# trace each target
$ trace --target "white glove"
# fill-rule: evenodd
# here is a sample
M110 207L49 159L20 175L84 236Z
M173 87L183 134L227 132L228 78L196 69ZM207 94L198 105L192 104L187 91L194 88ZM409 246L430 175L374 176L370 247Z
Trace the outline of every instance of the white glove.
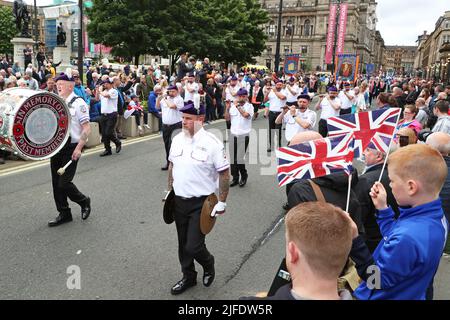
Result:
M219 201L215 206L212 211L211 213L211 217L215 217L217 213L218 215L219 213L217 212L223 212L219 214L223 214L225 210L226 206L226 204L225 202L221 202Z

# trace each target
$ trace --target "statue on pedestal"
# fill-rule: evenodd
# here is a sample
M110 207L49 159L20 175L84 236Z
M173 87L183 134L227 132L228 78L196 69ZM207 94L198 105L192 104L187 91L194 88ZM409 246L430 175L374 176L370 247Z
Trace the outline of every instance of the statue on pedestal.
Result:
M64 31L62 23L61 22L57 28L57 46L65 46L66 40L66 32Z
M15 0L14 2L13 13L16 20L16 26L20 33L19 35L22 37L30 38L31 36L29 32L29 30L30 16L26 5L23 0Z

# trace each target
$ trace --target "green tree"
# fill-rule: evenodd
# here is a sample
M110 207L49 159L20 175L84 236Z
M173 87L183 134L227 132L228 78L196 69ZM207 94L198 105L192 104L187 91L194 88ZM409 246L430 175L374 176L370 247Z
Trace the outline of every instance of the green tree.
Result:
M268 21L267 13L260 6L257 0L168 0L164 1L154 0L93 0L93 7L89 12L91 22L88 28L88 32L95 42L104 44L113 48L113 54L135 57L137 63L139 55L148 53L163 56L172 56L175 61L182 52L189 52L198 57L208 57L213 60L239 63L252 62L254 56L258 56L264 48L266 38L261 28L262 24Z
M15 24L13 15L12 8L7 6L0 6L0 26L1 24L0 33L0 53L9 54L13 54L13 45L10 41L18 32Z

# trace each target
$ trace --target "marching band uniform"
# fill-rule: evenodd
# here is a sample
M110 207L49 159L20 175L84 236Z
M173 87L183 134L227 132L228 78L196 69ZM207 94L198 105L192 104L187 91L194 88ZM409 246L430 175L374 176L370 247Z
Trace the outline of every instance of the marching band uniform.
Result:
M278 146L281 147L281 141L282 125L277 125L275 122L286 102L286 98L285 99L281 99L271 90L267 97L269 104L269 144L267 152L271 152L274 146L272 132L274 129L278 129ZM288 95L285 89L281 89L281 90L277 92L285 97ZM276 84L282 82L279 80L275 81Z
M118 111L117 107L118 103L118 91L111 86L110 90L106 89L102 91L107 92L106 97L103 92L100 93L101 107L101 115L102 141L104 144L105 150L100 156L102 157L112 155L110 143L112 140L116 146L116 153L120 152L122 147L122 143L117 137L115 133L115 127L118 117ZM108 78L102 85L108 84L112 85L112 81Z
M72 217L71 210L68 203L68 198L72 201L80 205L82 218L84 220L88 218L91 211L90 198L81 193L72 181L76 172L78 160L72 162L63 175L58 175L58 170L65 165L72 159L72 155L79 142L82 132L82 125L89 122L89 108L82 98L77 96L72 92L65 101L68 104L71 115L71 125L70 136L64 147L54 156L50 159L53 193L57 210L59 214L56 219L48 223L49 227L57 226L63 223L72 221ZM62 73L55 81L74 81L73 79Z
M248 176L245 166L245 162L244 158L249 144L249 136L252 126L252 120L254 113L253 105L247 101L241 106L237 101L232 104L229 111L231 124L230 133L231 131L230 148L230 159L232 159L231 168L231 172L233 179L230 185L230 187L236 186L238 183L241 188L246 184ZM248 96L248 93L246 89L241 89L237 92L237 96ZM248 113L248 117L244 117L244 113ZM240 174L241 179L238 178Z
M289 80L289 83L287 84L286 89L285 88L287 94L286 98L286 105L289 106L297 105L297 98L300 93L300 89L298 85L295 82L295 78L291 77Z
M219 173L229 170L229 163L225 155L223 143L202 128L192 136L184 130L173 139L168 160L174 165L172 169L174 197L173 214L177 230L178 240L178 252L183 278L172 287L171 293L175 295L183 292L188 288L196 285L197 274L194 263L194 259L204 268L203 282L204 286L210 286L215 277L214 258L207 249L205 243L205 236L200 229L200 215L204 201L210 195L215 192L218 185ZM205 115L205 108L201 105L199 109L195 108L193 103L189 100L180 112L193 115ZM215 207L216 211L225 211L225 202L220 202Z

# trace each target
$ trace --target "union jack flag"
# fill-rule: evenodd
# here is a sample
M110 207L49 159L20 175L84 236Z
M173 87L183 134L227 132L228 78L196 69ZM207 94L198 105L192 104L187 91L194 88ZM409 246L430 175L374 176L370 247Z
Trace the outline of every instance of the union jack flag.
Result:
M365 149L370 145L370 147L386 153L389 148L390 142L393 137L401 110L398 108L388 108L371 111L345 115L338 117L332 117L327 120L328 130L328 136L331 137L354 131L355 137L355 143L354 148L355 158L359 158Z
M309 179L323 176L340 171L344 171L349 175L353 170L352 163L354 156L353 152L354 138L353 132L330 138L325 138L283 148L279 148L276 152L278 160L278 177L279 187L301 179Z

